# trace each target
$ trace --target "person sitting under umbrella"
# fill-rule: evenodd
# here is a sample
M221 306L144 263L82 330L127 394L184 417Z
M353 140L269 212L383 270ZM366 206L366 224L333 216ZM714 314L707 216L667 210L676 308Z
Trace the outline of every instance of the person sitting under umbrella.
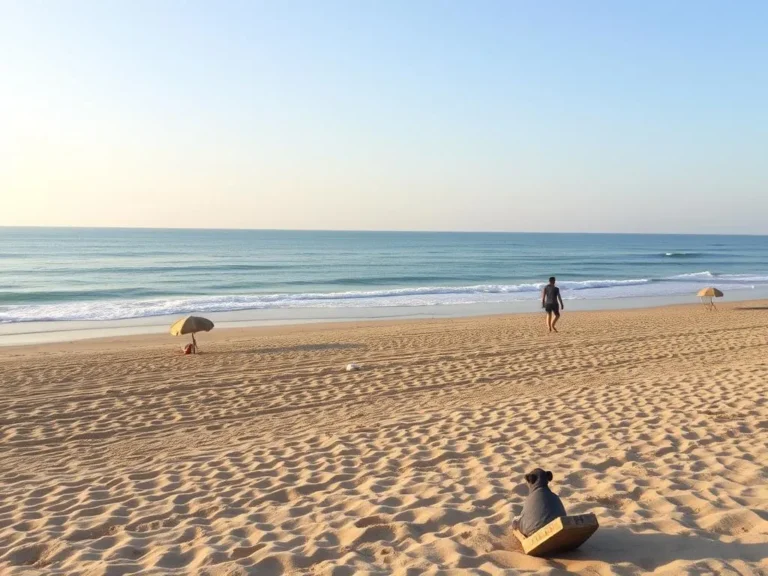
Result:
M202 317L192 316L188 316L177 321L171 326L170 333L175 336L190 334L192 338L192 343L184 347L185 354L196 354L198 349L195 337L195 332L207 332L213 329L214 325L212 321Z

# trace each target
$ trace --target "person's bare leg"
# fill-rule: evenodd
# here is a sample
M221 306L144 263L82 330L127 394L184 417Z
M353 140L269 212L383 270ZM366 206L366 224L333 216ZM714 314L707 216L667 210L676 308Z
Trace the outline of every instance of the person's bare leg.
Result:
M553 318L551 323L551 327L552 331L557 332L559 331L556 328L556 324L558 321L560 316L555 314L552 314Z
M546 315L547 322L548 332L552 333L552 321L553 315L551 312L547 312Z

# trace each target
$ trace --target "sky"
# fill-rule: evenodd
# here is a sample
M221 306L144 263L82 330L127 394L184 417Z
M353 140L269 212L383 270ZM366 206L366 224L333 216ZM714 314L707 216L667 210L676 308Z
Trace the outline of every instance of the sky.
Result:
M733 233L768 234L768 38L768 3L763 1L462 1L291 1L0 0L0 225L253 228L300 229Z

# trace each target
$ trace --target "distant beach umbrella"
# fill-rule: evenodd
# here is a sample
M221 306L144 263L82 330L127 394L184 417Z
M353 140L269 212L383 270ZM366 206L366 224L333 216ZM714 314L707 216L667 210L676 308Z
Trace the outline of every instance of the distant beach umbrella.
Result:
M722 297L724 296L723 292L716 288L712 287L707 287L700 290L697 294L697 296L702 297Z
M714 287L707 287L700 290L697 295L709 310L715 310L716 308L714 303L713 298L718 298L724 296L723 292L718 289Z
M175 336L189 334L193 334L197 332L206 332L212 330L214 326L213 322L205 318L196 316L187 316L187 317L180 319L171 326L170 333Z
M195 339L194 334L198 332L208 332L214 328L214 323L206 318L195 316L187 316L187 317L180 319L171 326L170 331L171 335L176 336L190 334L192 335L193 352L197 352L197 345Z

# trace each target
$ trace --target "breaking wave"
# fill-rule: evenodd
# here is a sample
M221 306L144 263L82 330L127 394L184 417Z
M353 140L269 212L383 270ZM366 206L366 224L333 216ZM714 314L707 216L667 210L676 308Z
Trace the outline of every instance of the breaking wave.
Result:
M93 294L65 302L38 303L44 299L40 293L30 295L25 304L0 305L0 323L44 321L66 321L115 320L190 313L219 312L291 308L354 308L398 306L428 306L535 300L539 295L544 283L522 283L518 284L483 284L464 286L430 286L362 291L216 295L176 296L137 299L134 294L118 298L111 294L109 299L95 299ZM768 285L768 276L744 274L718 275L705 271L659 279L646 278L613 280L603 279L558 282L565 299L588 299L663 296L691 293L696 287L716 282L718 286L729 289L749 289L759 285Z

